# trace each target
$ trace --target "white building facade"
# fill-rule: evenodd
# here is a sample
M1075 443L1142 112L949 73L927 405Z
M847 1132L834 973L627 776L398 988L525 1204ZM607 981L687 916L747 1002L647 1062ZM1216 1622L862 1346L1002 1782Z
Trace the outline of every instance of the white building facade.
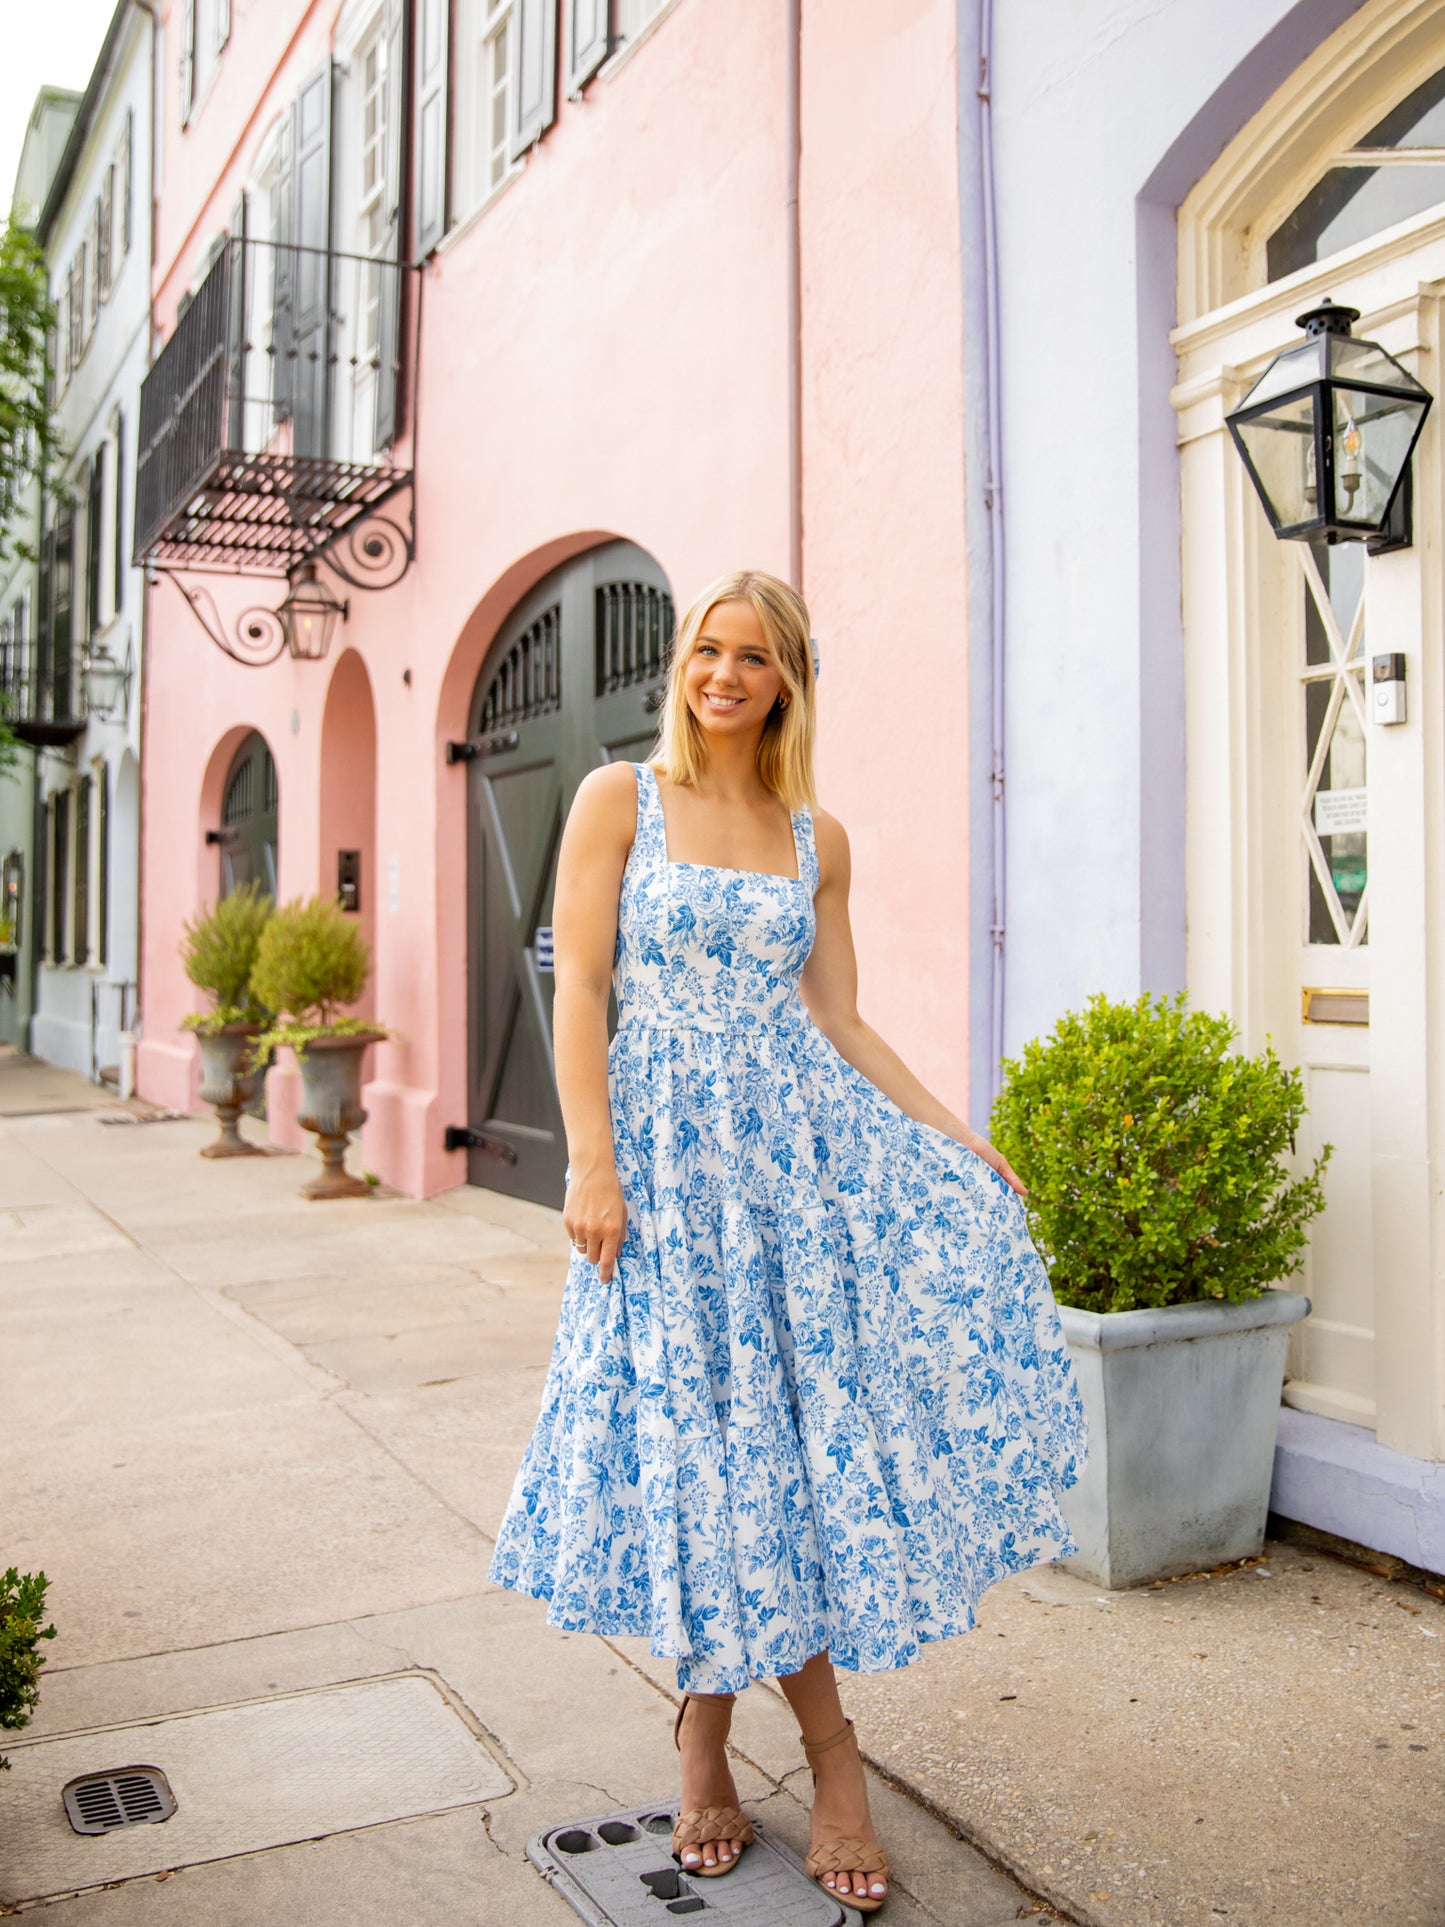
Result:
M62 445L61 487L47 499L32 606L45 727L38 750L36 986L29 1045L35 1055L95 1077L118 1072L137 1005L143 572L130 566L130 538L140 389L150 352L152 26L147 11L121 0L37 223L58 316L53 356L56 422Z
M978 904L1005 932L989 991L1004 1048L1011 1053L1097 989L1117 997L1185 988L1194 1006L1230 1014L1251 1051L1270 1044L1303 1075L1311 1113L1300 1160L1334 1147L1303 1280L1314 1307L1292 1347L1273 1503L1282 1515L1436 1571L1445 1570L1445 1051L1445 656L1441 640L1445 409L1433 409L1413 461L1413 544L1386 554L1274 539L1224 422L1272 356L1300 339L1295 318L1328 298L1360 310L1356 333L1380 342L1437 396L1445 385L1445 0L1172 0L1148 10L1021 0L995 15L989 74L994 199L978 232L996 234L996 360L973 376L995 388L994 493L971 504L970 549L986 573L1002 649L974 647L975 701L992 700L1007 799L975 833ZM1370 660L1381 652L1405 656L1409 719L1384 726L1370 715Z

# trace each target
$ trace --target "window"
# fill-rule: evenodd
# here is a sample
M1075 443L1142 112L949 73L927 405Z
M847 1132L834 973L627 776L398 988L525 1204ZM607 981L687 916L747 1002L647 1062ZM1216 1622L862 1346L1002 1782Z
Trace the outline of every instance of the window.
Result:
M1445 201L1445 73L1444 69L1427 80L1349 148L1335 156L1322 180L1308 193L1267 242L1267 276L1270 282L1356 243Z
M114 209L115 167L113 163L108 165L102 177L102 185L97 216L99 298L103 301L108 299L112 287L114 240Z
M68 278L68 372L73 372L81 360L85 344L85 248L83 243L71 263Z
M100 304L100 247L99 242L100 210L98 200L93 207L87 227L87 238L83 248L84 306L85 322L82 345L88 345L96 326Z
M72 941L72 957L77 966L89 962L89 900L90 894L91 778L87 775L75 786L75 846L73 872Z
M121 256L127 254L132 244L133 230L132 156L133 136L133 110L127 109L117 147L115 170L119 185L120 199L120 216L119 231Z
M181 125L185 126L215 78L219 57L230 37L231 11L229 0L184 0L182 27L181 83Z
M336 131L337 258L335 279L336 379L332 397L334 452L346 460L369 462L394 435L400 287L399 253L401 8L396 0L386 0L358 25L357 36L344 55Z
M0 868L0 921L7 927L9 943L16 949L22 947L24 938L25 896L25 863L23 851L13 850L6 855Z
M358 213L358 252L378 261L389 250L391 210L387 203L388 171L387 167L388 113L387 45L380 15L359 52L360 203ZM362 271L363 287L359 306L358 355L363 364L374 361L380 338L381 271L374 267Z
M635 39L649 22L664 10L670 0L616 0L616 32L618 43L624 45Z
M50 891L49 896L49 958L52 963L64 963L67 959L67 928L70 818L68 792L61 790L52 797L49 808Z
M74 520L69 503L60 504L50 538L49 568L47 575L49 632L40 638L40 687L36 693L43 699L48 698L54 717L68 717L71 713L73 564L74 560Z
M513 168L509 158L514 0L462 0L458 18L457 132L455 196L459 213L466 215L481 206L504 182Z

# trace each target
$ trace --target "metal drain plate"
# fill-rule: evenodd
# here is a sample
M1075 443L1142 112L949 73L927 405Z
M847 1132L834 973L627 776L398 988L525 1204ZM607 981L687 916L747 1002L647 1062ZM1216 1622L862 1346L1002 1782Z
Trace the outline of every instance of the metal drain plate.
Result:
M655 1806L616 1812L547 1829L527 1844L527 1857L590 1927L669 1927L674 1918L697 1919L701 1927L710 1919L722 1927L861 1927L863 1917L813 1883L793 1852L754 1821L755 1839L729 1875L709 1878L688 1874L671 1854L670 1835L677 1807Z
M83 1835L99 1835L121 1827L164 1822L176 1811L176 1803L163 1772L152 1766L133 1766L79 1776L62 1788L63 1803L74 1832Z
M489 1800L509 1793L513 1783L431 1677L413 1672L160 1719L151 1723L7 1744L12 1770L4 1775L0 1900L10 1904ZM177 1809L165 1825L116 1826L93 1838L74 1833L61 1797L67 1784L118 1758L159 1762L174 1792Z

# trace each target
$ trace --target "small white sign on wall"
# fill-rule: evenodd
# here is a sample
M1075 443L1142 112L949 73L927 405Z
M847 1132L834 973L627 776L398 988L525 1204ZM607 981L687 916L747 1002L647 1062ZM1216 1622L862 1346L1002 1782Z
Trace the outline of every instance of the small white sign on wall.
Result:
M1314 801L1314 828L1320 837L1366 831L1367 827L1367 788L1317 791Z

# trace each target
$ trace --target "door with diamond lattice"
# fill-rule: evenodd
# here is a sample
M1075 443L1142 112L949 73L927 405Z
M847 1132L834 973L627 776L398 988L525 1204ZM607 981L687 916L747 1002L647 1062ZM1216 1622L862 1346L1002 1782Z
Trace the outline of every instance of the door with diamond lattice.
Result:
M615 542L585 553L544 579L512 613L488 656L474 693L467 739L469 994L468 1077L469 1181L554 1206L562 1204L566 1151L552 1056L552 903L560 834L577 787L589 770L617 757L642 758L653 739L674 619L668 581L651 557L631 543Z
M1375 1412L1375 1304L1371 1198L1369 798L1370 727L1367 673L1376 625L1369 592L1372 566L1361 543L1280 545L1293 658L1283 695L1289 710L1279 737L1293 748L1277 779L1295 802L1277 855L1293 870L1293 887L1282 896L1293 921L1295 1056L1304 1078L1309 1107L1300 1151L1308 1157L1333 1147L1325 1180L1328 1208L1313 1233L1303 1283L1312 1301L1313 1315L1294 1340L1292 1400L1359 1423L1373 1423Z

